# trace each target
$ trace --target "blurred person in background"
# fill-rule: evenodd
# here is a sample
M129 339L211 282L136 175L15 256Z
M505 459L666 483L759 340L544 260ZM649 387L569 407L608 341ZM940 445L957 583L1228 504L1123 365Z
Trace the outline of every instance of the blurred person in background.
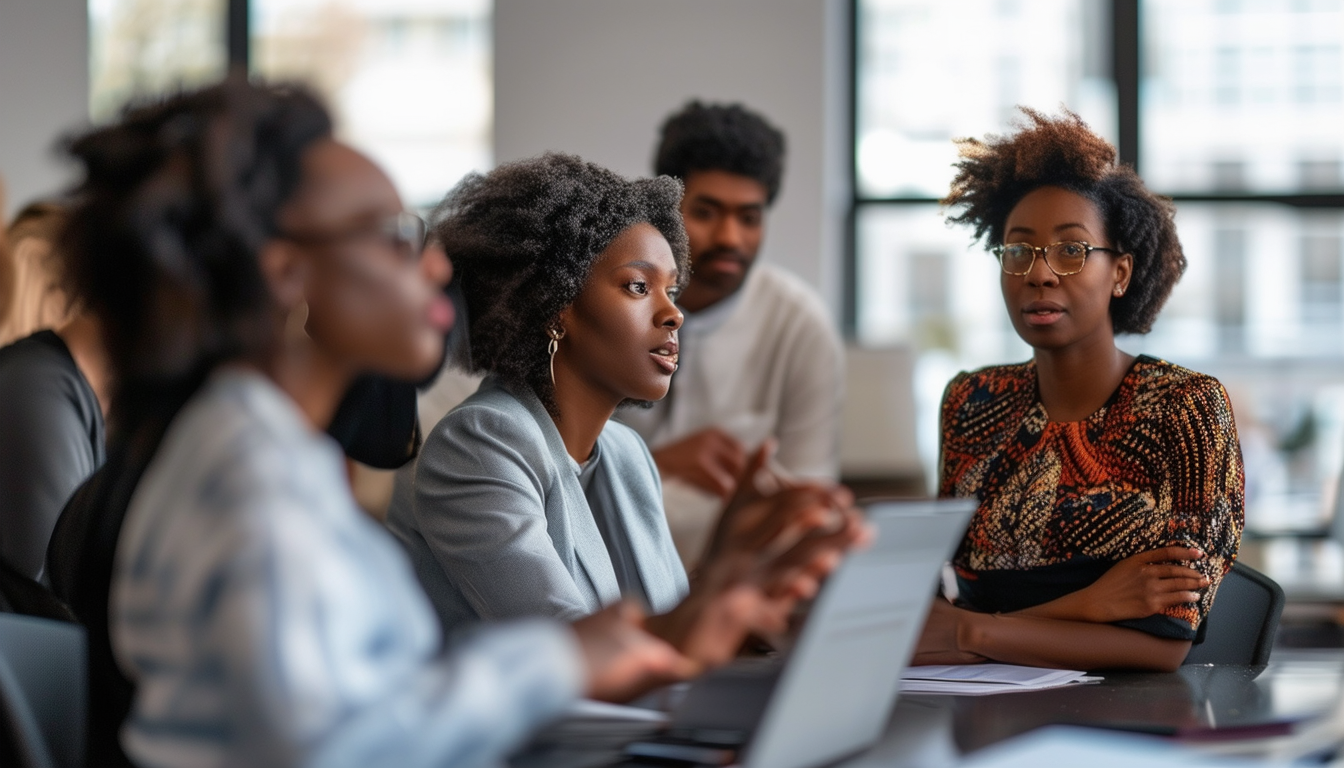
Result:
M843 399L843 346L829 313L816 291L791 273L757 258L767 232L770 210L780 191L785 161L785 136L762 116L738 104L705 104L694 100L664 121L654 163L654 173L679 178L685 186L679 209L689 238L690 277L676 304L685 316L678 367L667 396L645 409L627 409L617 417L645 438L663 478L666 515L683 562L690 567L703 553L723 501L731 497L751 453L767 439L775 443L774 465L790 476L834 481L838 476L840 407Z
M355 508L338 446L322 432L358 371L414 381L438 366L452 314L440 290L451 269L443 258L420 259L424 225L405 211L387 176L363 155L332 139L328 113L304 90L256 85L237 79L126 112L118 122L75 139L68 148L83 169L64 239L76 291L102 322L114 381L106 498L129 503L119 539L110 602L111 647L133 683L133 708L120 735L126 753L136 765L483 765L494 761L578 694L617 699L696 670L695 665L639 628L639 612L623 604L572 625L536 620L486 628L444 650L441 629L398 544ZM92 733L91 763L111 764L118 759Z
M0 349L0 498L6 500L0 514L0 561L26 577L42 581L48 543L60 512L76 489L103 463L105 456L105 418L111 383L98 320L67 288L65 258L56 241L64 209L55 203L43 203L26 207L12 228L24 259L41 262L40 269L29 263L20 273L26 275L22 290L41 294L35 302L21 295L16 314L30 313L26 326L45 316L60 323L56 328L37 330Z
M8 307L0 321L0 344L6 344L29 335L38 330L60 327L74 313L61 278L61 260L55 244L65 213L63 206L56 201L38 201L29 204L18 212L8 229L12 275Z

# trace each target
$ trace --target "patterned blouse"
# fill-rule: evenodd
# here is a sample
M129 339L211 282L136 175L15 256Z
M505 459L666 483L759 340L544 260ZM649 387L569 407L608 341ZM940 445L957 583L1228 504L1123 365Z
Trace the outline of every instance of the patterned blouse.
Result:
M1155 616L1119 623L1162 637L1194 640L1219 583L1236 558L1243 521L1244 475L1232 411L1226 392L1215 379L1149 356L1139 356L1108 403L1082 422L1051 422L1038 397L1035 363L991 367L956 376L946 389L942 406L941 497L977 497L981 503L954 558L960 599L978 610L1004 612L1041 604L1088 586L1117 561L1149 550L1174 545L1199 547L1207 556L1194 566L1212 581L1199 602L1174 606Z

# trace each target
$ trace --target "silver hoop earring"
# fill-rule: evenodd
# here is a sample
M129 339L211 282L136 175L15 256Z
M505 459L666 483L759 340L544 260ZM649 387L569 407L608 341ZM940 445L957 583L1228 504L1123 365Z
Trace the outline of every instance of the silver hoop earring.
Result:
M550 339L547 348L550 370L550 376L553 390L555 386L554 365L555 356L558 350L558 342L564 337L565 333L563 329L552 327L547 332Z

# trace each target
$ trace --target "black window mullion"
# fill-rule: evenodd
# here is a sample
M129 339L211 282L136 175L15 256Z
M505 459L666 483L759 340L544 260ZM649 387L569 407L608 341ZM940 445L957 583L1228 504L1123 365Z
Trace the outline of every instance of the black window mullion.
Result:
M249 72L250 62L250 15L249 0L227 0L226 9L226 43L228 67L230 73L241 73L245 75Z
M1112 60L1112 75L1115 84L1117 103L1117 146L1120 162L1140 170L1140 119L1139 86L1141 75L1140 0L1112 0L1112 27L1111 32Z
M851 194L845 217L842 259L841 331L846 339L857 339L858 315L857 213L861 202L858 177L858 93L860 46L859 29L859 0L851 0L848 4L848 51L849 59L848 76L848 142L848 182Z

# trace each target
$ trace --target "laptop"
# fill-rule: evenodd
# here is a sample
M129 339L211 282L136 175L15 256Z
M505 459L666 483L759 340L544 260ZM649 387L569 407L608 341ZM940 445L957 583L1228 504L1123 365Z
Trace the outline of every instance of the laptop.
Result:
M736 759L745 768L814 768L868 748L881 738L898 695L900 677L912 655L941 574L941 568L959 543L977 503L972 499L880 502L867 506L867 518L877 534L870 547L851 553L825 584L796 643L785 659L741 660L696 680L672 714L667 740L634 743L626 749L628 756L723 764Z

